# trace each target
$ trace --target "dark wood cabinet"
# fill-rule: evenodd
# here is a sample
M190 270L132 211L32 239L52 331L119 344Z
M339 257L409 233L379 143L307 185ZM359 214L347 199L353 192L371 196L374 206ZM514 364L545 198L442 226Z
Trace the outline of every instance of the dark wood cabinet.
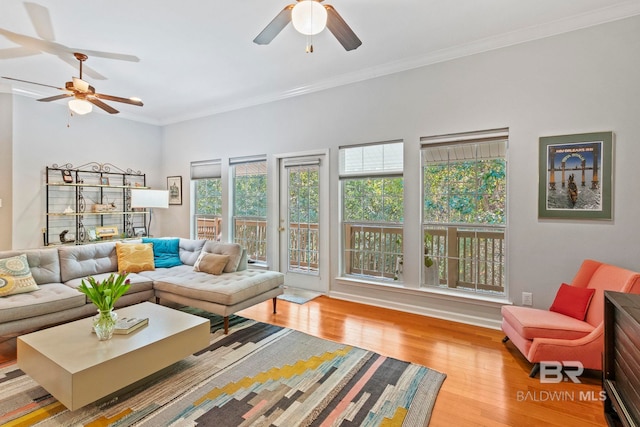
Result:
M603 370L603 385L606 396L604 407L606 419L610 426L640 426L640 295L605 291L605 336Z

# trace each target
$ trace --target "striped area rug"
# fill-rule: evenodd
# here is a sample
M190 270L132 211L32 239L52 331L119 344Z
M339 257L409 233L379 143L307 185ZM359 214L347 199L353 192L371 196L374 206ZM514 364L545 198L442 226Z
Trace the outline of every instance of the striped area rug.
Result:
M369 351L317 338L293 330L243 319L237 323L226 337L220 330L213 333L209 347L123 391L73 412L68 410L20 370L14 362L0 366L0 426L171 426L363 426L424 426L428 424L437 395L446 375L425 367L385 357Z

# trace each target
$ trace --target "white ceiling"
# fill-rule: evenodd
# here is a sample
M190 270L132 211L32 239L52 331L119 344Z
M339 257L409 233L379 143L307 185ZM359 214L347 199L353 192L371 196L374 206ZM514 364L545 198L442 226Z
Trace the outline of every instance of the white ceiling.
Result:
M255 45L252 40L291 0L63 0L0 0L0 75L42 83L59 87L79 73L72 51L89 53L84 77L98 92L123 97L138 96L144 101L144 108L111 102L124 118L155 124L166 124L258 104L362 80L640 14L640 0L327 0L337 10L364 43L358 49L347 52L327 30L313 38L314 54L305 53L306 37L296 32L290 24L267 46ZM46 87L12 82L2 79L0 90L38 98L61 93ZM31 20L28 9L36 11L37 23ZM100 57L90 51L111 54Z

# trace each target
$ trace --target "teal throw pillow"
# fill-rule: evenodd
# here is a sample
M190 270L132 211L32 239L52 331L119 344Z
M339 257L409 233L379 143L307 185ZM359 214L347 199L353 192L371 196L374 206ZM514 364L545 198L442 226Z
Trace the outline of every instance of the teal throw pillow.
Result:
M154 264L155 268L167 268L182 265L179 255L179 238L170 239L142 238L142 243L152 243L154 256Z

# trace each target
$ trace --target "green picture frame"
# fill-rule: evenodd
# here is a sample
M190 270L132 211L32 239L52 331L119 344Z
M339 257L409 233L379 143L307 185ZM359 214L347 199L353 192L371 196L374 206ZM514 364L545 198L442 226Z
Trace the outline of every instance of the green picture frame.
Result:
M593 220L612 220L613 208L612 188L613 182L613 132L597 132L590 133L543 137L539 138L539 189L538 218Z

